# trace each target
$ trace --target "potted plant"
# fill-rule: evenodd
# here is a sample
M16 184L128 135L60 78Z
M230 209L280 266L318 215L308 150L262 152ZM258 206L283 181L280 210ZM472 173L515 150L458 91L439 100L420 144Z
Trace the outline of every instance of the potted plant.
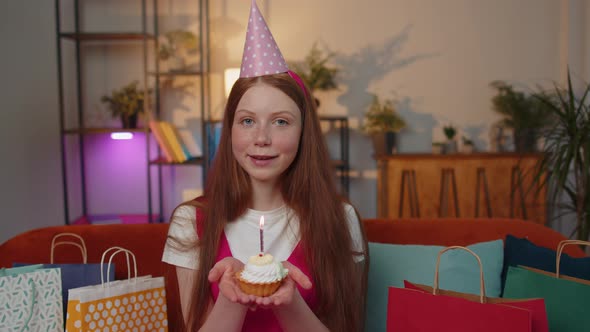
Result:
M489 85L498 91L492 99L493 110L501 115L503 119L499 121L501 126L512 129L515 148L516 152L533 152L537 151L537 140L539 136L539 131L548 124L550 120L548 108L537 98L530 95L525 95L523 92L517 91L510 85L502 81L494 81Z
M314 44L309 52L301 63L294 62L289 64L293 71L297 73L305 83L310 90L312 95L315 91L320 90L324 91L337 89L336 76L340 70L339 68L331 66L328 64L335 54L333 53L324 54L324 52L318 48L317 43ZM317 106L319 106L319 100L314 97Z
M122 122L123 128L137 128L137 123L138 115L144 111L145 92L138 87L139 83L138 81L134 81L129 84L119 89L112 91L111 95L105 95L101 97L101 102L107 104L113 118L114 117L120 117Z
M474 150L474 144L472 140L465 136L462 136L462 152L465 153L472 153Z
M443 142L432 142L432 154L439 155L444 154L444 149L445 143Z
M186 68L186 58L188 55L197 51L199 43L199 39L195 34L190 31L184 30L173 30L164 34L164 40L159 45L158 54L159 60L166 61L169 70L182 70Z
M388 99L382 102L377 95L373 95L373 100L365 114L365 121L362 128L365 133L371 136L374 147L374 151L376 155L389 155L394 153L397 149L396 134L401 130L406 127L406 123L403 118L399 115L392 100Z
M456 128L452 125L447 125L443 127L443 131L446 138L447 139L445 144L444 151L446 153L456 153L458 149L457 148L457 143L455 139L456 134L457 132Z
M535 184L545 185L554 189L549 195L548 200L551 205L561 208L567 214L576 214L576 226L575 231L577 239L588 241L590 233L590 107L587 101L587 97L590 91L590 85L586 85L580 98L573 90L569 70L568 73L567 88L561 88L556 85L551 93L539 92L534 95L550 112L554 119L552 126L547 129L544 134L545 142L543 149L543 156L536 169Z

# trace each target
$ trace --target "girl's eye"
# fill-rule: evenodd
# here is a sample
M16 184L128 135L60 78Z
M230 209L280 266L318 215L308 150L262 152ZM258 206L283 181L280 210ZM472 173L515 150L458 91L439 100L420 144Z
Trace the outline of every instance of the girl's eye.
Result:
M278 119L274 121L276 122L275 123L280 126L285 126L289 124L289 122L287 120L283 119Z
M248 126L253 124L254 123L253 119L249 118L245 118L240 121L243 125L247 125Z

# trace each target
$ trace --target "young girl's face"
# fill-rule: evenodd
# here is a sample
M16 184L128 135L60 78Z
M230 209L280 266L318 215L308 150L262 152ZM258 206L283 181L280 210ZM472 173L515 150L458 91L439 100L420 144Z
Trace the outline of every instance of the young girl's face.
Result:
M232 127L232 150L236 159L241 166L250 176L252 183L267 183L276 184L281 175L293 161L297 154L302 126L302 120L300 111L296 103L280 90L265 84L259 83L248 90L242 97L237 106Z

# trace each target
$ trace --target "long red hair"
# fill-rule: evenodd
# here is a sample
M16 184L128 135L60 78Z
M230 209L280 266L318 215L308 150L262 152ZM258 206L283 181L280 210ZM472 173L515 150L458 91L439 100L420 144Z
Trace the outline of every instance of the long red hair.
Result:
M368 265L368 256L360 274L358 265L353 262L352 255L363 255L353 251L353 244L342 199L336 189L333 169L313 100L309 93L305 93L290 75L283 73L252 78L241 78L234 85L228 99L223 120L221 140L207 180L205 191L206 203L196 205L203 210L205 217L202 224L204 231L198 241L199 253L198 275L196 279L188 324L188 331L196 331L204 322L211 299L210 285L207 279L208 273L215 263L221 235L226 224L237 219L251 204L252 192L248 174L239 165L232 152L231 130L237 105L246 91L257 84L265 84L279 89L293 100L302 112L302 129L298 153L293 162L282 176L281 191L284 202L298 215L300 226L300 240L304 249L306 260L312 275L319 306L316 314L329 329L335 331L361 331L365 309L365 296ZM363 252L367 253L365 240Z

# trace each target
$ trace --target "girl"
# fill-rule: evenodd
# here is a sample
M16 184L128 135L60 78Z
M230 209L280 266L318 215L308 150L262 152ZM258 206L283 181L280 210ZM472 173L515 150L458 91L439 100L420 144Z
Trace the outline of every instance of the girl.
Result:
M333 178L334 173L311 95L299 77L290 71L261 76L248 72L243 59L242 75L232 88L223 117L221 140L207 180L204 197L180 205L173 213L163 260L175 266L183 315L187 331L359 331L363 328L366 282L368 267L366 242L358 215L350 204L344 202L337 193ZM264 235L264 251L271 254L288 268L289 274L275 294L264 298L243 294L239 288L234 275L259 248L259 218L265 216ZM253 14L258 10L253 0ZM259 30L249 25L249 31Z

